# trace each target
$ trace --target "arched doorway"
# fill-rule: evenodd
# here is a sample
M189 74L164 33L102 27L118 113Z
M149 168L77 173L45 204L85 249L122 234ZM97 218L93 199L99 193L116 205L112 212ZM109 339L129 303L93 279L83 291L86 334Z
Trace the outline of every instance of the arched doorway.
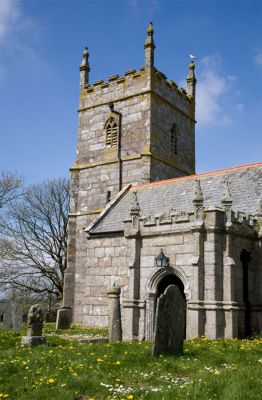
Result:
M177 286L180 290L186 303L190 296L190 291L189 284L187 278L181 270L175 267L168 267L166 268L155 268L150 277L147 284L146 293L146 327L145 332L146 340L153 340L155 316L157 300L160 295L164 293L165 289L169 286L173 284Z

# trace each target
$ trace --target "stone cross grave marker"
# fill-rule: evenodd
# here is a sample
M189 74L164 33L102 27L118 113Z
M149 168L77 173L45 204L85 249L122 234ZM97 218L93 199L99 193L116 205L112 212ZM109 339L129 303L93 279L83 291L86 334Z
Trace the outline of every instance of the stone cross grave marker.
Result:
M155 321L155 328L153 342L152 355L157 356L161 354L171 355L183 353L183 346L185 327L185 301L179 289L176 285L171 285L166 288L164 293L158 298Z
M43 309L40 304L36 304L31 307L28 314L28 321L27 336L23 336L21 342L21 343L31 347L32 346L36 345L43 344L46 342L46 338L42 336L43 324L45 315Z

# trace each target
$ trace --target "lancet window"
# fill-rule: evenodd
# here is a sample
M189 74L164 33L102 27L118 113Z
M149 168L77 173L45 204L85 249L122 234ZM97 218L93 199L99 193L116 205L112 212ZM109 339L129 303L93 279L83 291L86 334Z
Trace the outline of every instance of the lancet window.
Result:
M114 118L110 118L107 122L105 127L106 131L106 146L109 147L117 147L118 143L118 125Z
M173 124L172 128L171 129L170 143L171 151L172 154L177 155L178 153L178 130L176 124Z

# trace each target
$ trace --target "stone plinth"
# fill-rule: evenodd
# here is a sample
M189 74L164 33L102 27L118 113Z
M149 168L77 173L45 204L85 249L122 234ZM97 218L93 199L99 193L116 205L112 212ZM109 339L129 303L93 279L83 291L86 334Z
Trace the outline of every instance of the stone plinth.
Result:
M46 338L42 336L23 336L21 340L21 343L29 347L35 346L37 345L41 345L46 343Z
M120 296L121 288L119 287L113 286L107 288L107 294L109 301L109 341L112 342L121 341L122 339L122 326L121 321L120 300Z

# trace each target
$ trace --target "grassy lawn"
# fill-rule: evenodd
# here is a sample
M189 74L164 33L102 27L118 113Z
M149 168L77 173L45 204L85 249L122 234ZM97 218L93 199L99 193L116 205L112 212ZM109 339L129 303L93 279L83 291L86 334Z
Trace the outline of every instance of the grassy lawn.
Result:
M86 343L80 344L75 340L67 340L54 336L54 326L46 323L47 344L30 349L21 345L21 333L0 330L0 346L1 350L0 369L0 398L27 400L34 400L121 399L130 400L155 399L166 400L170 399L225 400L261 400L262 354L262 338L251 340L222 340L210 341L205 338L197 339L185 342L185 355L178 357L167 357L151 358L151 344L146 342L140 343L118 343L114 344L102 343ZM67 334L105 336L107 331L103 330L74 327Z

